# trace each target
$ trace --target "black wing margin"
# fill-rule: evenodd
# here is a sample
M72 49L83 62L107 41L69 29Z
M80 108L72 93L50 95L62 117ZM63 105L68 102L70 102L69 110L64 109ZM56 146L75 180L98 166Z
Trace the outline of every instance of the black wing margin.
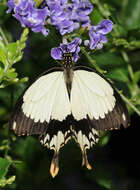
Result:
M10 124L10 128L14 130L15 134L19 135L17 136L27 135L31 135L40 134L44 133L48 125L48 123L46 122L43 123L37 122L35 124L34 120L29 117L28 117L24 114L22 110L23 99L21 96L20 98L17 102L14 108L13 112L11 116Z
M119 94L117 93L115 89L114 90L114 95L116 99L116 102L114 107L112 111L107 114L106 114L104 119L100 118L99 120L92 119L94 120L90 120L90 119L87 115L87 118L92 126L97 130L107 130L120 129L121 125L122 126L125 128L127 128L129 125L130 121L127 109Z

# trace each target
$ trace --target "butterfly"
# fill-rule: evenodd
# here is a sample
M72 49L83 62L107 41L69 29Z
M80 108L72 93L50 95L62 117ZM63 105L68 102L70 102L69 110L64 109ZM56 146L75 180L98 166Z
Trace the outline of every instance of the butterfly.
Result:
M13 111L11 118L10 125L16 134L20 136L25 135L40 135L40 142L46 147L54 151L54 155L51 164L50 171L52 176L55 177L59 171L58 156L60 148L63 147L72 137L78 143L82 153L82 165L85 165L88 169L92 169L87 159L86 150L91 148L99 139L98 131L103 130L119 129L122 124L126 129L130 121L127 109L119 94L114 88L111 83L95 70L93 68L82 66L75 66L72 60L72 53L64 53L61 67L55 67L45 72L35 80L32 85L27 88L23 94L18 100Z

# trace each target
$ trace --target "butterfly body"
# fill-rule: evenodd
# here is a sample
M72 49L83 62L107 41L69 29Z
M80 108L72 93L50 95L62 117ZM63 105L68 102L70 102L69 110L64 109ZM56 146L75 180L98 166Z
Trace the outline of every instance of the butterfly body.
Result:
M72 83L74 72L73 70L74 66L74 62L72 60L72 54L70 53L65 53L64 55L64 59L62 63L62 66L64 67L62 67L64 71L63 70L64 75L64 79L66 84L69 95L70 97L71 86L72 88Z
M50 149L54 149L54 156L51 165L50 171L53 177L57 174L59 169L58 162L58 155L60 148L66 144L72 137L79 145L82 152L83 159L82 164L87 166L88 169L92 169L88 162L86 154L86 150L91 148L94 144L98 142L99 137L98 132L100 130L105 130L118 129L122 125L126 128L129 122L129 118L127 109L120 96L113 87L111 83L93 69L88 67L80 66L75 66L72 60L72 53L66 53L62 62L62 67L54 68L42 74L23 94L17 102L11 118L11 126L17 135L32 135L36 134L40 135L40 140L43 145Z

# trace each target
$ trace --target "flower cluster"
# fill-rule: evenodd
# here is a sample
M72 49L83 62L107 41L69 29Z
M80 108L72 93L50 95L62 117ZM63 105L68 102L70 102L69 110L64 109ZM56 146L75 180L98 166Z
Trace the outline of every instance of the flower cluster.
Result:
M9 8L7 12L14 12L13 16L20 21L22 26L31 28L35 32L42 32L44 36L48 35L49 31L44 25L49 24L56 27L59 31L62 36L72 32L77 29L83 27L89 30L89 39L84 41L84 45L89 47L91 50L96 49L100 49L104 46L102 45L107 42L106 34L107 34L112 30L113 26L112 20L105 19L99 22L96 26L91 24L89 16L93 9L93 7L89 0L40 0L40 4L36 4L36 0L9 0L7 4ZM72 43L64 44L60 44L60 48L53 48L51 56L55 59L62 59L62 53L66 52L66 48L71 52L75 52L74 57L74 61L78 61L78 53L80 50L79 44L81 42L79 38L75 38Z
M73 32L74 30L79 28L81 23L82 28L83 27L89 26L90 22L89 16L88 16L91 12L93 8L93 7L91 4L88 0L72 0L71 3L68 3L68 0L46 0L50 11L50 18L51 24L57 28L60 31L61 35L65 35L64 34Z
M49 16L50 19L47 20L49 20L51 25L55 26L59 31L61 35L63 35L67 33L71 33L74 30L79 28L81 23L82 28L83 27L87 26L90 24L90 20L88 15L91 13L93 7L89 1L90 0L70 0L72 1L64 0L44 0L40 6L36 8L36 4L34 0L9 0L8 2L8 6L9 8L7 12L10 13L13 9L14 13L14 16L20 21L22 26L25 27L25 26L29 27L35 32L41 32L45 35L49 34L47 29L46 31L44 27L46 18Z
M11 0L9 1L8 2L8 6L9 8L7 12L9 13L10 12L13 10L14 10L14 12L13 16L20 21L22 26L25 27L27 26L28 27L32 29L32 31L37 32L42 32L45 37L48 33L48 29L47 29L44 27L47 16L49 16L49 11L47 7L43 8L45 9L40 9L36 8L36 3L32 0Z
M108 20L109 19L105 19L103 20L96 26L91 26L89 32L90 42L89 40L85 40L84 44L87 46L89 45L91 50L96 49L94 48L100 49L104 46L102 45L107 42L107 39L105 35L109 33L112 29L113 28L113 24L112 21Z

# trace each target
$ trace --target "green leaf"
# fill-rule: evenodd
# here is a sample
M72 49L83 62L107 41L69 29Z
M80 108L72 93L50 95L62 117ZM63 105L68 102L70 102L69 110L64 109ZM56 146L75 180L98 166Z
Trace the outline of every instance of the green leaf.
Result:
M21 44L20 41L16 41L18 42L8 44L7 48L8 60L11 65L12 65L17 62L22 58L23 52L22 54L22 50L25 46L25 42L24 44L22 40Z
M99 141L98 145L101 146L105 146L109 141L110 137L110 133L104 133L106 134L102 136Z
M95 25L99 23L103 18L99 11L95 8L94 9L90 15L91 23Z
M106 187L105 188L110 190L112 185L112 183L110 179L98 179L97 181L99 185L104 186L102 187Z
M6 47L5 47L3 42L4 41L0 40L0 61L4 64L6 64L6 60L7 56L6 57L7 52L6 51Z
M1 38L0 39L0 88L3 88L11 84L18 82L20 80L17 77L18 75L14 68L12 68L12 65L20 60L22 60L21 59L23 55L23 49L24 49L26 45L25 42L26 42L29 31L26 27L21 35L21 36L20 40L15 41L17 42L9 43L6 47L6 44L5 46ZM20 81L23 82L24 80L24 79Z
M93 56L93 60L94 58L99 66L114 67L124 65L126 64L123 59L119 54L117 54L110 52L104 52L94 55Z
M6 48L2 40L0 40L0 61L4 64L5 64L6 66L7 62L12 66L15 63L19 61L22 57L23 53L22 51L25 47L26 46L25 41L27 40L27 36L28 36L29 31L26 27L23 32L21 36L20 40L15 41L17 42L9 43Z
M7 114L6 113L6 109L4 107L0 107L0 116L3 117L3 115ZM0 145L0 149L1 151L1 147Z
M23 49L25 47L25 42L26 42L29 32L29 29L27 28L25 28L23 32L19 41L17 42L20 42L20 45L24 46L24 47L21 48Z
M0 0L0 19L1 17L0 22L0 26L3 24L8 16L8 14L6 14L7 5L7 1L5 0Z
M18 74L16 73L14 68L9 69L6 73L6 77L10 78L8 79L13 79L17 77Z
M24 77L19 80L20 83L24 83L28 81L30 79L28 77Z
M122 37L126 37L127 36L127 32L126 28L123 28L125 27L118 24L115 24L112 32L111 33L113 37L118 37L116 38L120 37L118 38Z
M37 149L37 142L33 137L29 137L27 138L25 139L27 140L20 139L20 141L16 144L15 151L16 155L20 156L20 158L21 156L23 161L28 160L32 159L32 158L35 153ZM22 150L21 148L22 146Z
M0 34L0 48L1 46L4 50L5 48L5 46L1 36Z
M17 78L15 78L10 80L4 81L3 82L0 86L0 88L4 88L14 83L16 83L20 80Z
M24 52L18 52L18 53L14 59L13 64L18 62L22 59L23 53Z
M14 59L15 61L15 57L17 57L18 52L18 48L16 43L10 43L9 45L8 43L7 50L8 59L11 65L15 62Z
M128 71L124 68L118 68L114 69L107 74L110 78L121 82L129 82Z
M136 71L134 74L134 76L133 80L136 85L140 79L140 71Z
M2 63L0 61L0 80L2 78L4 70Z
M127 2L125 6L124 13L123 17L124 17L123 21L125 26L129 29L136 29L140 28L140 0L127 0Z
M9 165L10 167L10 162L9 161L5 159L0 157L0 179L4 178L8 171Z

